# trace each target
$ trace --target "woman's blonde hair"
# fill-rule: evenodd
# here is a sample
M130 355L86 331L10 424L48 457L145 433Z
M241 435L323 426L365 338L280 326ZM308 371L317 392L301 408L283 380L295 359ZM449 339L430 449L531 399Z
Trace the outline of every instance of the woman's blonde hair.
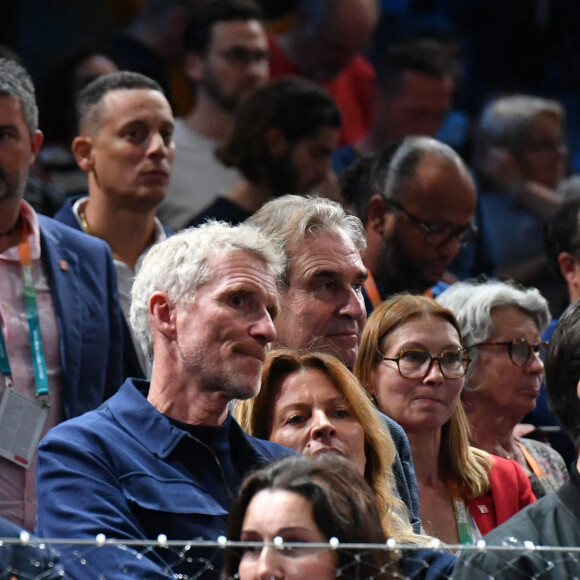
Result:
M381 346L387 336L398 327L412 318L438 317L452 325L457 332L460 341L463 346L460 329L454 314L430 298L407 294L401 294L388 299L377 307L369 318L364 328L358 358L353 371L369 395L375 396L374 373L382 359ZM469 446L469 425L462 403L459 401L451 417L442 427L439 466L441 477L450 484L466 489L472 497L477 497L489 491L489 472L492 462L488 453Z
M406 507L393 491L394 483L392 468L396 453L391 437L367 394L353 375L339 360L330 355L317 352L306 352L280 349L272 351L265 360L262 375L260 393L252 399L236 402L233 414L245 431L256 437L269 439L273 423L275 404L280 392L280 386L284 378L294 373L313 369L322 371L347 400L351 414L363 428L366 461L364 477L376 496L385 534L401 542L416 542L421 537L414 534L409 521Z

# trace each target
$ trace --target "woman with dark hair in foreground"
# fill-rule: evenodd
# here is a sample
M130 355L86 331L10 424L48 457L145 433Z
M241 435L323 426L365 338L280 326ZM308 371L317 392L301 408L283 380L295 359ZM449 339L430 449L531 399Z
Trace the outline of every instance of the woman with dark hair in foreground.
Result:
M419 549L412 545L401 553L391 550L374 549L368 550L340 548L340 544L365 543L385 544L386 540L374 493L349 459L331 453L325 453L313 457L304 455L291 456L271 464L249 476L243 485L231 513L227 539L235 541L264 542L262 547L228 551L223 578L237 577L241 580L256 580L262 578L327 580L339 577L346 580L365 580L371 577L380 580L404 577L429 578L449 577L455 559L448 554ZM286 543L328 543L333 537L339 541L338 550L325 547L279 549L270 545L278 536Z

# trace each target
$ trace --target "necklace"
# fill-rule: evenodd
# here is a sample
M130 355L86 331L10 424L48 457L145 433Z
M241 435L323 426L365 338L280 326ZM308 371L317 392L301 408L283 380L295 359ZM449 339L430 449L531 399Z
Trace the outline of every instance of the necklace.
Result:
M90 235L92 235L92 233L87 221L86 218L84 210L79 209L78 211L78 215L81 223L82 228L84 232Z

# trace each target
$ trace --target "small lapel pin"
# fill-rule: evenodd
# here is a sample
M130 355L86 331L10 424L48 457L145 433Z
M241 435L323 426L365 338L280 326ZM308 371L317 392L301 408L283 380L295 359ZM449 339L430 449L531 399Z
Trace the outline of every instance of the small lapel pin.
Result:
M478 507L479 511L483 514L486 514L490 513L488 507L485 505L478 505Z
M68 263L66 260L62 259L59 263L60 263L60 267L62 271L68 271L69 267Z

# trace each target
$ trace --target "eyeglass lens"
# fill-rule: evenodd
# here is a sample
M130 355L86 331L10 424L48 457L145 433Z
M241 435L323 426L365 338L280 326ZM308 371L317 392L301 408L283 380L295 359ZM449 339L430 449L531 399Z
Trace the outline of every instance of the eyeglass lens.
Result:
M433 361L437 361L444 377L450 379L464 376L466 368L466 360L462 350L444 351L434 358L429 352L419 349L411 349L400 353L398 362L400 374L406 378L424 378L428 373Z
M436 231L432 231L427 234L426 240L429 245L442 245L450 241L451 239L456 238L460 245L465 245L472 241L475 232L473 227L469 225L467 226L454 227L450 225L442 226Z
M410 212L401 204L393 200L389 200L392 206L401 212L426 232L426 236L425 240L428 245L437 246L444 245L452 239L456 238L461 246L466 245L473 240L477 230L472 224L460 226L454 226L451 224L430 224L423 221Z
M518 366L525 366L528 362L533 352L540 355L538 356L543 359L546 353L547 347L546 343L539 343L531 346L527 341L522 339L523 340L518 340L508 343L509 353L511 360Z

